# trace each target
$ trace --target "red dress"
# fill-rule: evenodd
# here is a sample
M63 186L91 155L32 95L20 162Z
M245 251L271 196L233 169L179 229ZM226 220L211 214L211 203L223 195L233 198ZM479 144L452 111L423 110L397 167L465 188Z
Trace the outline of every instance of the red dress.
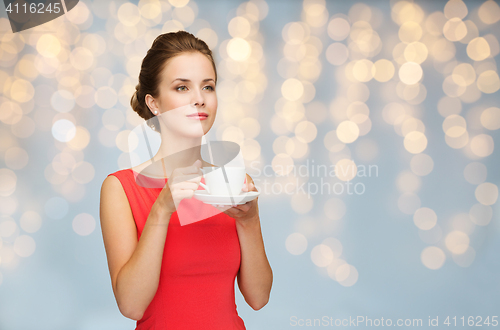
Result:
M218 212L206 219L181 226L177 212L174 212L169 222L157 292L144 314L142 319L137 322L136 330L170 330L197 330L214 329L219 330L246 329L243 321L238 315L235 302L235 279L239 269L241 258L239 241L235 225L235 219L223 213ZM161 185L156 184L157 187L163 186L167 179L152 179L139 174L131 169L124 169L111 174L119 179L127 196L137 228L139 240L150 211L162 188L147 188L135 182L138 175L140 179L161 181ZM193 198L182 200L204 209L210 208L216 211L218 210Z

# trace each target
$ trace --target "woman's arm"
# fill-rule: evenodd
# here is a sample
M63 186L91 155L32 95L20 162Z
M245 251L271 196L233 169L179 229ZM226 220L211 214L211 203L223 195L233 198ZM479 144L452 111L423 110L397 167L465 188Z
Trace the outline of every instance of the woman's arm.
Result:
M136 320L140 320L157 291L165 241L171 214L163 208L159 207L157 203L154 204L148 217L139 241L137 241L137 231L128 200L121 184L115 176L108 176L104 181L101 189L100 212L101 225L113 290L119 309L124 316Z
M137 230L127 197L119 180L113 176L108 176L104 181L101 189L100 212L101 225L111 278L113 290L119 309L124 316L136 320L141 319L145 311L154 297L158 287L162 261L168 227L171 216L182 199L192 197L197 189L201 178L201 161L197 160L192 166L175 169L153 205L148 216L139 241L137 241Z
M241 263L237 278L239 288L246 301L254 310L258 310L265 306L269 300L273 277L272 271L266 255L261 230L257 199L243 205L239 205L228 209L223 212L236 219L236 227L239 239L241 252ZM250 176L247 173L247 190L257 191Z

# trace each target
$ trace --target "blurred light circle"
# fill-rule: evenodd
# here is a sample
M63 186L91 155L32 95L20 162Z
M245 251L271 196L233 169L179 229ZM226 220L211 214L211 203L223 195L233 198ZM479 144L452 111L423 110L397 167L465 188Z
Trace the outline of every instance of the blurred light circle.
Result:
M466 233L459 231L456 230L451 232L446 236L445 240L445 244L449 251L455 254L461 254L465 253L469 246L470 241L469 237Z
M333 253L329 246L323 244L319 244L314 247L311 251L311 259L316 266L321 267L325 267L327 266L333 261L334 257Z
M59 112L64 113L71 111L74 108L75 104L75 99L74 95L70 92L66 90L58 90L52 95L51 100L51 104L53 108Z
M306 251L308 242L306 237L303 235L299 233L291 233L287 238L285 244L286 248L288 252L294 255L299 255L305 252Z
M364 108L366 107L367 110L366 104L364 104L368 99L370 95L370 91L366 84L362 83L354 83L349 86L349 87L347 91L347 99L352 102L360 102L354 104L360 105Z
M244 143L243 150L243 157L247 160L254 160L258 158L261 154L261 147L258 141L257 141L253 139L246 139Z
M23 111L18 103L5 100L4 101L0 103L0 121L4 122L6 124L12 125L20 121L23 117Z
M15 253L19 256L22 257L28 257L32 255L35 251L36 247L36 244L34 240L31 236L25 235L20 235L15 239L13 248Z
M354 161L350 159L345 158L340 160L335 164L335 174L338 179L344 181L349 181L356 177L357 171L357 167Z
M90 134L86 128L82 126L77 126L76 129L75 135L73 139L67 142L68 147L69 147L74 150L81 150L85 148L88 144L90 140Z
M459 149L465 147L469 142L469 135L467 131L464 131L463 134L457 137L452 137L449 135L445 135L445 140L446 144L452 148L457 149Z
M327 49L325 54L328 61L333 65L339 66L345 63L349 56L349 51L347 47L343 44L341 43L331 43L333 44L329 45Z
M417 131L412 131L405 136L404 141L404 146L407 151L411 153L416 154L421 152L425 150L427 146L427 139L425 135L421 132Z
M77 47L71 52L70 57L70 61L74 68L75 68L82 71L88 69L93 65L94 61L94 56L90 50L84 47Z
M304 86L299 80L294 78L290 78L290 79L285 80L281 87L281 92L284 98L290 101L294 101L299 100L302 96L304 92Z
M96 90L95 95L95 103L100 107L104 109L109 109L116 105L116 104L118 100L118 96L116 92L113 88L107 86L103 86Z
M386 105L382 111L382 115L384 119L384 121L391 125L396 125L401 124L406 117L407 116L405 107L401 104L396 102L391 102Z
M19 221L20 223L20 227L26 232L30 233L34 233L38 231L41 227L42 223L42 219L41 217L37 212L33 211L25 211L21 216Z
M206 42L210 49L214 49L217 45L218 41L218 36L216 32L210 28L202 28L196 33L196 37Z
M3 197L9 196L14 193L17 183L17 177L14 171L11 170L6 168L1 168L0 171L0 196L5 196Z
M95 230L96 226L96 222L93 216L87 213L81 213L74 217L72 224L72 227L75 232L76 233L81 236L86 236L90 234Z
M481 61L485 59L490 56L490 48L488 43L483 37L479 37L470 41L468 45L466 50L467 54L472 60L477 61Z
M72 177L75 182L82 184L86 184L90 182L94 178L95 172L93 165L85 161L82 161L75 165L75 166L72 171Z
M95 56L99 56L103 54L106 50L106 41L101 35L97 34L93 34L89 33L84 37L82 42L82 46L90 50Z
M486 1L479 7L478 14L478 15L482 22L486 23L487 24L493 24L499 21L500 19L500 8L498 4L494 1Z
M341 242L337 239L333 237L326 237L321 243L327 246L332 250L334 259L335 258L339 258L342 255L343 247Z
M373 78L375 69L372 61L366 59L362 59L355 62L352 68L353 75L356 80L362 82L367 82L371 80Z
M337 281L337 275L336 273L339 268L343 265L346 265L347 263L346 261L342 259L334 258L332 262L327 266L327 272L329 277L333 280ZM343 272L339 272L339 276L341 276ZM350 273L350 268L349 271Z
M463 39L467 34L467 27L465 23L459 18L458 17L454 17L454 18L449 19L446 23L443 28L443 33L445 37L449 40L454 42Z
M35 92L33 85L29 81L22 79L16 79L12 84L10 88L10 95L12 99L13 100L18 102L23 103L30 101L34 96Z
M471 221L475 224L481 226L485 226L489 224L491 220L493 215L493 211L491 207L491 206L480 204L482 203L476 203L470 208L469 213Z
M421 120L416 118L411 117L407 117L407 119L403 121L403 122L400 127L400 130L402 134L402 136L405 136L410 133L414 131L419 131L417 132L425 133L425 126Z
M254 118L248 117L241 119L238 123L238 127L242 130L245 135L246 138L251 139L252 139L258 136L260 132L260 125L258 120Z
M473 262L477 253L475 251L470 245L467 250L464 253L460 254L452 254L452 258L455 262L455 263L461 267L469 267Z
M345 144L341 142L338 138L335 130L333 130L328 132L325 136L323 141L325 146L329 151L334 152L338 152L342 150L345 146Z
M39 74L39 72L37 71L34 63L36 56L32 54L27 54L22 57L22 59L17 63L16 67L22 75L26 77L29 81L33 81Z
M461 116L457 115L451 115L447 117L446 117L442 124L443 130L445 134L451 137L458 137L465 133L466 131L466 123L465 119Z
M407 170L403 170L398 176L396 180L397 185L398 189L402 192L414 192L418 191L421 185L421 181L420 177L417 176L411 172Z
M305 23L294 22L290 22L285 25L282 31L282 36L285 42L295 44L301 43L308 39L310 31Z
M444 38L440 38L434 42L430 48L431 53L432 55L437 61L442 62L446 62L452 59L456 54L456 48L454 44L450 41Z
M374 69L375 73L374 76L375 80L379 81L380 82L386 82L390 80L394 76L395 70L394 66L391 61L390 61L386 59L380 59L374 63Z
M242 129L238 127L234 126L229 126L224 129L222 135L222 140L227 141L231 141L241 145L244 141L245 137ZM132 149L130 150L135 150L138 144L134 141L138 139L134 133L133 132L129 138L129 143Z
M415 224L419 229L424 230L429 230L431 229L436 225L437 221L437 217L436 213L432 209L426 207L420 208L418 208L413 217L413 220Z
M423 71L421 67L418 63L412 62L407 62L402 65L399 70L399 77L402 82L408 85L412 85L415 84L420 81L423 75Z
M296 125L295 130L295 134L298 140L305 143L309 143L311 142L316 138L317 134L317 129L315 124L309 121L301 121Z
M51 58L55 57L60 53L61 49L61 44L58 38L55 36L51 34L43 34L38 40L36 46L38 53L45 57L49 57Z
M459 114L462 110L462 103L458 97L443 96L439 101L438 104L438 110L440 115L444 117L447 117L451 115L455 115Z
M69 207L69 206L66 200L60 197L51 197L45 204L45 212L47 216L53 219L59 219L63 218L67 214Z
M76 133L76 129L74 124L70 121L66 119L60 119L55 122L52 126L52 133L53 137L59 141L63 142L67 142L74 138Z
M29 160L29 156L27 152L23 149L18 147L12 147L8 149L7 149L5 153L4 160L6 165L10 168L14 170L18 170L23 168L27 165Z
M134 26L138 23L140 22L141 18L140 11L139 13L139 9L136 5L127 2L121 5L118 10L117 15L118 18L121 23L127 26Z
M227 52L230 58L236 61L243 61L247 60L250 56L251 52L251 48L249 43L244 39L240 38L233 38L228 42L227 47Z
M83 85L79 87L78 87L75 92L75 100L78 105L84 108L90 108L95 105L95 96L94 98L95 91L93 87L87 85Z
M432 172L434 165L433 159L429 155L421 153L414 155L411 160L410 165L412 172L420 176L425 176Z
M491 205L495 204L498 198L498 187L494 184L489 182L485 182L478 185L475 191L475 196L478 201L479 202L484 205Z
M369 119L369 115L370 111L368 107L364 102L359 101L355 101L349 105L347 109L346 114L350 121L351 121L359 125Z
M359 275L359 274L356 268L352 265L345 264L340 266L339 266L335 274L336 274L336 278L339 283L340 284L346 287L349 287L353 285L357 282Z
M71 22L78 25L85 23L89 18L92 19L92 16L87 6L84 2L78 2L74 8L73 10L67 12L65 17Z
M134 151L137 146L139 141L137 136L133 131L127 130L123 130L116 135L115 143L118 148L123 152L129 152Z
M399 39L403 42L409 43L414 42L420 40L421 37L423 32L421 27L417 22L411 21L407 21L401 25L398 35L399 35Z
M233 38L235 37L244 38L248 36L250 34L251 30L251 25L247 18L240 16L238 16L231 19L228 25L228 29L229 33Z
M2 216L2 222L0 222L0 237L4 237L7 238L12 236L16 233L17 229L17 225L15 221L11 218L10 217Z
M492 154L494 149L494 143L493 139L490 135L484 134L478 134L471 139L470 144L471 151L477 156L482 157L486 157Z
M292 210L299 214L305 214L309 212L310 212L313 207L314 203L314 200L309 195L305 194L295 193L297 194L293 194L290 203Z
M487 170L486 165L483 164L478 162L472 162L465 167L464 172L464 177L467 182L477 185L482 183L485 182L487 175Z
M412 215L414 214L417 209L421 206L421 202L419 196L413 193L402 193L398 199L398 206L399 210L405 214Z
M476 79L476 73L473 67L473 66L468 63L463 63L458 65L453 69L452 78L455 83L459 85L465 83L465 86L468 86L474 83Z
M125 123L125 117L123 111L121 111L117 109L112 108L105 111L102 116L102 120L103 126L107 129L112 131L116 131L123 127Z
M168 0L169 3L173 6L178 8L183 7L189 3L189 0Z
M332 220L339 220L345 215L346 211L346 206L344 202L340 199L338 198L330 198L325 202L324 207L324 212L327 217Z
M444 14L446 18L451 19L456 18L463 19L466 15L467 17L468 10L466 4L461 0L451 0L446 3L446 4L444 8Z
M355 141L359 136L359 128L357 124L352 121L348 120L342 122L338 125L336 130L337 136L340 141L344 143L351 143Z
M429 246L431 247L427 247L422 251L421 256L421 261L423 265L430 269L435 270L441 268L444 263L446 259L446 256L444 252L439 248L434 246Z
M492 107L485 109L482 113L480 119L481 123L486 129L491 130L495 130L500 128L500 108L496 107Z
M31 136L34 132L35 130L35 125L36 127L34 120L30 118L32 117L26 116L22 116L22 118L11 126L11 131L13 135L19 138L27 138Z
M340 41L343 40L349 35L350 31L350 25L349 23L346 19L339 17L330 20L327 27L327 31L330 38L336 41Z
M477 79L477 85L478 89L484 93L491 94L497 92L500 88L500 80L498 74L493 70L489 70L482 72Z

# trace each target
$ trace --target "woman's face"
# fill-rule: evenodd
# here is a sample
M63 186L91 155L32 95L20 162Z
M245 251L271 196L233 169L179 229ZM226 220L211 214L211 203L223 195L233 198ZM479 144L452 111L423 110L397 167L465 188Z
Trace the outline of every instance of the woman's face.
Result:
M155 100L148 94L146 101L153 112L157 110L160 121L166 129L182 136L199 137L207 133L213 125L217 109L217 100L215 88L215 73L211 62L206 55L196 52L186 52L172 58L168 61L161 74L161 79L159 87L159 95Z

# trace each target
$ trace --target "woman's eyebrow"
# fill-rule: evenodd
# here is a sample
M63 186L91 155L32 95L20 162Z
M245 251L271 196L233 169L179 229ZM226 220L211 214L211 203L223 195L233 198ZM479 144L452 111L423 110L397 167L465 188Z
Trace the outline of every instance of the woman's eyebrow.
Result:
M173 80L172 83L173 83L178 80L184 82L190 82L190 80L185 78L177 78ZM214 79L212 78L207 78L202 81L203 82L214 81Z

